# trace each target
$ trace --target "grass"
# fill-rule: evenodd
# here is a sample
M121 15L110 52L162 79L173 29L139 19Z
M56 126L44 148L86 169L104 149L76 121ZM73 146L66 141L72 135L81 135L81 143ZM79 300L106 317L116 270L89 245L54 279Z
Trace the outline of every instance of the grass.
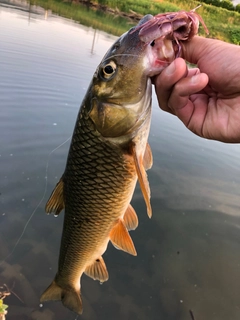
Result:
M126 31L135 23L131 23L127 20L117 15L106 14L96 10L91 10L75 1L70 2L66 2L66 0L30 0L32 3L37 4L47 9L51 9L53 12L65 17L73 19L85 25L95 28L103 30L112 34L119 35ZM210 32L210 37L215 38L238 44L240 43L240 13L235 11L231 11L203 3L202 5L197 11L203 18ZM116 9L122 12L130 13L132 11L144 15L150 13L154 15L160 13L183 10L190 11L199 5L199 2L194 0L172 0L171 2L160 0L124 0L90 0L100 4L105 5L113 9ZM199 32L202 36L205 34L203 27L201 25Z
M87 7L79 4L78 3L64 2L60 0L30 0L31 5L38 5L46 9L51 9L54 13L67 18L72 19L84 25L92 27L92 28L102 30L108 33L116 35L120 35L130 28L135 23L131 23L127 20L121 17L115 17L111 14L107 14L101 11L88 9Z
M216 38L237 44L239 44L240 40L240 13L234 11L230 11L223 8L217 7L203 3L201 3L202 5L197 11L203 18L210 32L210 37ZM121 11L129 12L131 10L135 11L144 15L145 14L150 13L154 15L161 13L172 11L178 11L182 10L189 11L195 8L199 5L200 1L190 0L172 0L171 3L167 1L159 0L124 0L126 1L118 0L94 0L99 3L103 3L113 8L117 8ZM204 35L204 30L201 26L200 30L200 34Z

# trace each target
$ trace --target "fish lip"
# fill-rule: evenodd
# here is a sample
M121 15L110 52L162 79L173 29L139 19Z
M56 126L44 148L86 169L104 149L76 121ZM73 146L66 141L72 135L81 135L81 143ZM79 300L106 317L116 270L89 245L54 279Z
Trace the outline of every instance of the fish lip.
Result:
M165 68L175 59L181 56L181 41L186 40L190 37L191 25L192 24L185 20L185 16L179 18L174 20L175 15L173 13L173 17L163 20L162 24L159 24L158 19L160 19L158 15L154 17L148 21L140 25L137 25L135 31L138 31L138 35L140 42L144 45L146 49L146 53L147 57L145 63L145 69L148 77L153 77L161 72ZM178 36L175 35L179 29L184 26L188 28L186 35L182 36L182 31L180 31ZM159 16L165 16L164 14ZM173 21L175 24L173 27ZM175 29L172 28L175 26Z
M158 74L172 62L179 54L179 46L173 36L172 32L171 25L166 27L164 34L159 35L159 32L155 30L155 24L153 28L151 26L151 20L154 21L155 17L147 14L140 22L140 23L130 30L130 34L137 32L138 34L138 38L145 51L146 55L144 63L144 69L148 77L152 77ZM141 33L147 24L150 23L149 27L147 30L147 34L142 35Z

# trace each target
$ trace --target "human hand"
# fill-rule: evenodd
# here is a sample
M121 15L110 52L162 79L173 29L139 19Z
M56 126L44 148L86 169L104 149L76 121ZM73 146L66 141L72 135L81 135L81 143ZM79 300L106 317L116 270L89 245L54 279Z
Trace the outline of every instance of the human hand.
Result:
M181 57L175 60L154 79L155 88L159 104L162 109L175 115L182 121L189 130L202 137L217 140L224 142L240 142L240 47L217 40L204 38L196 36L190 41L183 44L183 57L188 61L192 63L197 64L198 68L188 69L185 62Z

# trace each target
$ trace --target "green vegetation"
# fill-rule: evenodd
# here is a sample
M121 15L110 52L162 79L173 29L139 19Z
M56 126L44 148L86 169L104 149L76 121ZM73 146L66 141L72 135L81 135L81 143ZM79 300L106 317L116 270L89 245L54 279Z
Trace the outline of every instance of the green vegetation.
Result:
M235 8L232 2L233 1L227 0L203 0L204 3L211 4L215 6L224 8L229 10L233 10L234 12Z
M6 308L7 310L8 307L9 306L3 303L3 299L0 299L0 320L4 320L5 319L5 315L7 314Z
M229 30L230 38L231 42L235 44L240 45L240 28L232 28Z
M208 4L201 2L202 6L198 9L197 8L197 13L201 15L208 28L210 33L210 37L216 38L237 44L239 44L240 40L240 13L236 11L230 11L224 8L218 7L214 5ZM191 0L172 0L171 3L167 1L161 0L124 0L126 1L118 0L95 0L96 2L104 4L113 8L117 7L121 11L129 12L131 10L138 12L142 14L150 13L154 15L165 12L172 11L178 11L182 10L189 11L195 8L199 5L199 1ZM205 0L208 1L213 1L217 4L221 3L223 6L227 7L228 0ZM200 34L204 35L204 29L200 26Z
M104 14L100 11L87 9L87 6L80 5L77 0L66 2L66 0L31 0L31 3L38 4L62 16L69 17L86 25L103 30L116 35L119 35L129 29L133 25L137 22L131 22L120 17L120 12L132 13L132 11L142 15L149 13L154 15L161 13L172 11L178 11L182 10L189 11L199 5L199 2L194 0L173 0L170 2L162 0L124 0L85 0L86 4L90 5L94 3L111 8L115 11L115 15L108 14ZM210 32L209 37L216 38L237 44L240 44L240 14L237 6L235 11L232 11L219 7L210 4L202 3L202 6L196 12L201 15ZM199 33L203 35L205 34L204 28L201 25ZM222 0L221 3L227 2L230 0ZM205 0L208 1L221 1L219 0Z
M150 13L154 15L162 12L177 11L181 10L179 6L171 3L167 1L162 1L140 0L137 1L133 0L123 0L125 1L119 0L96 0L97 3L106 5L112 8L118 8L118 10L125 12L129 12L130 10L134 11L143 15Z
M130 22L126 19L121 17L116 17L110 14L105 13L101 11L95 10L90 9L85 6L78 3L70 2L65 2L61 0L30 0L31 5L38 5L48 10L52 10L56 14L60 16L68 18L78 22L84 25L92 27L92 28L102 30L111 34L120 35L130 28L132 26L136 24L134 22Z

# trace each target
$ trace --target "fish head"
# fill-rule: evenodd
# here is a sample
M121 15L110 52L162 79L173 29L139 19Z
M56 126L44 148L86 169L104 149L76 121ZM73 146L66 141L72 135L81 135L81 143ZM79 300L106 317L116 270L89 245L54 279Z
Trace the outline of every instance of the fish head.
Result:
M141 20L137 26L132 28L121 36L112 46L108 51L99 65L94 75L89 96L91 109L89 110L89 114L97 129L103 137L112 138L118 138L122 137L124 140L132 138L143 125L145 123L149 122L151 111L152 88L151 77L159 73L175 58L175 54L172 42L166 39L164 41L156 39L154 44L143 42L138 35L142 25L151 20L154 16L148 15Z

